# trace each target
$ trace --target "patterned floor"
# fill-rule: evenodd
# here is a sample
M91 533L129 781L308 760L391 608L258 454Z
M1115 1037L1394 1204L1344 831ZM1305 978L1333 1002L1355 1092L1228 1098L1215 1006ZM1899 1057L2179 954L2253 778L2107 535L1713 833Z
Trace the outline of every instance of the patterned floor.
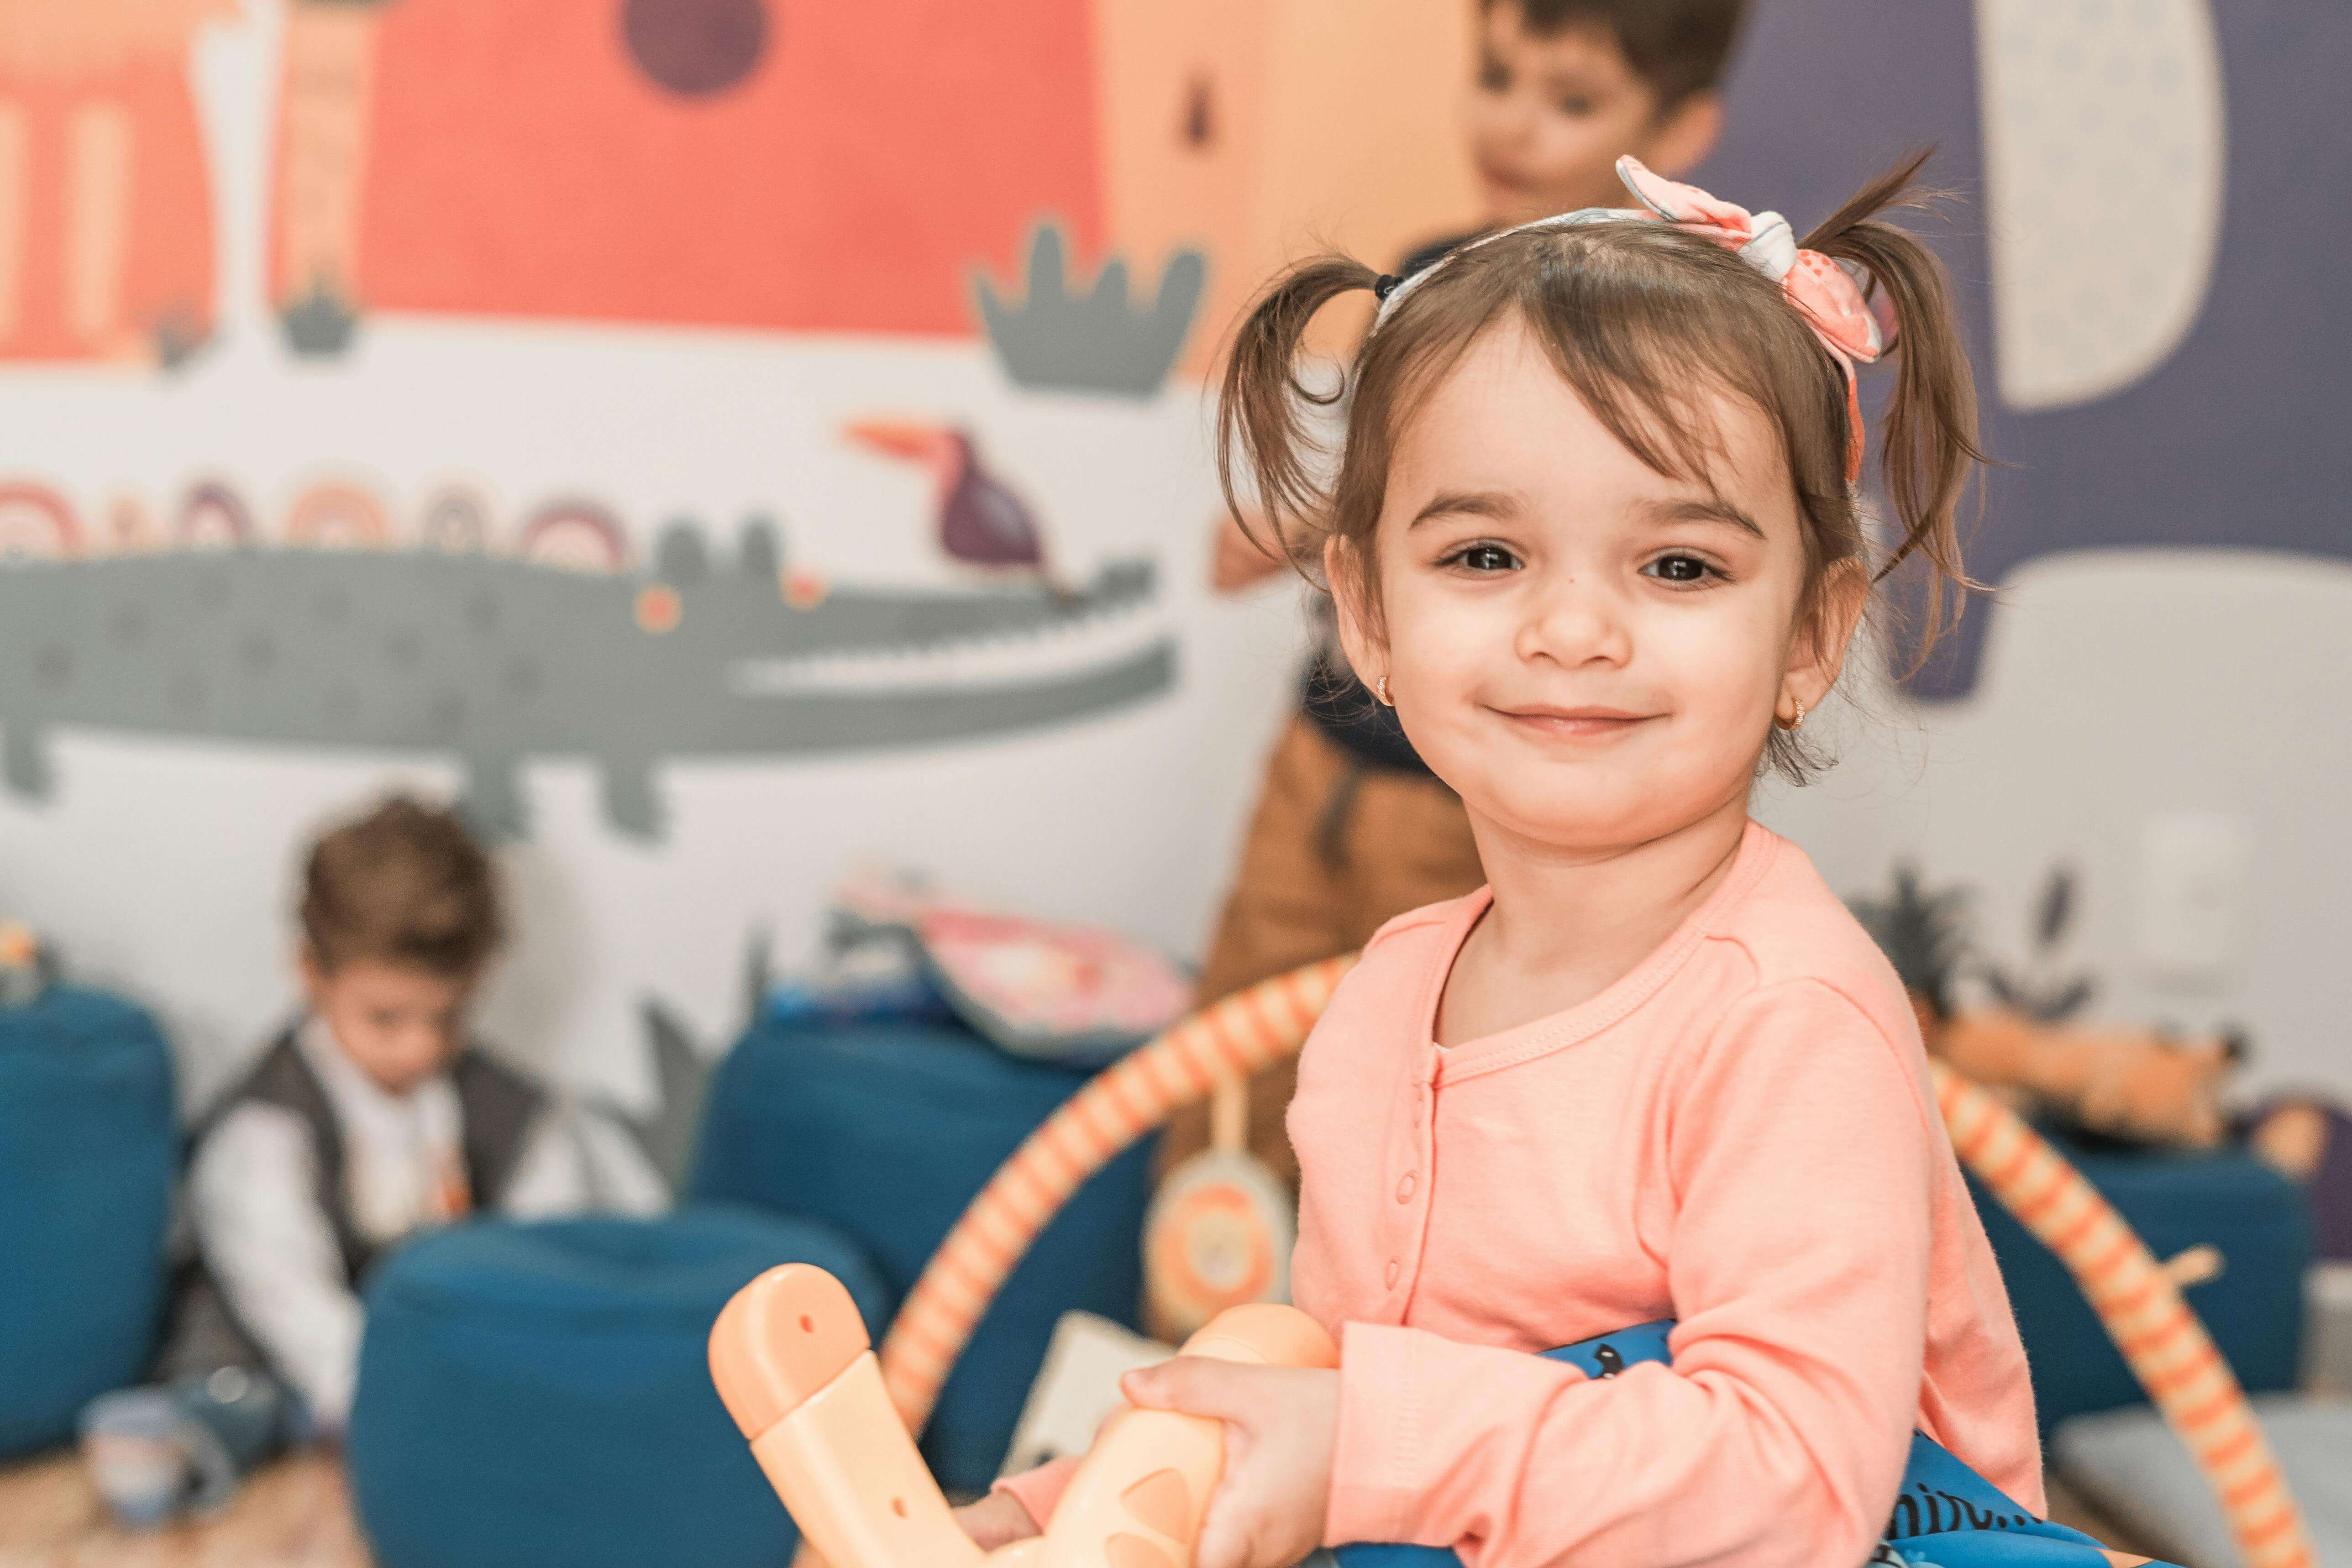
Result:
M257 1476L229 1506L210 1518L154 1531L129 1532L112 1526L76 1458L64 1455L0 1470L0 1568L373 1568L352 1513L341 1465L325 1456L307 1455L285 1460Z

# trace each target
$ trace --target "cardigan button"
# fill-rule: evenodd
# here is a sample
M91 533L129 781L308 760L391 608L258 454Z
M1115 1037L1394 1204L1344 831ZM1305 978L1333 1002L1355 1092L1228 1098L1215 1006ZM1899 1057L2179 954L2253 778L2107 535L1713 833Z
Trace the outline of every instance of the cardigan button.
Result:
M1401 1275L1401 1263L1393 1259L1387 1263L1384 1274L1385 1286L1391 1289L1395 1287Z
M1415 1175L1408 1173L1401 1179L1396 1191L1397 1201L1402 1205L1410 1203L1416 1189L1417 1183Z

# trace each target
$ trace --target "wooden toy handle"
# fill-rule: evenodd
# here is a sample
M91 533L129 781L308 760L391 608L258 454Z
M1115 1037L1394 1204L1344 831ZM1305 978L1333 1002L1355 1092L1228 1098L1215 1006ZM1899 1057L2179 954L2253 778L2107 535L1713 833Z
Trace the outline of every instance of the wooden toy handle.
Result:
M1223 1469L1222 1423L1171 1412L1129 1410L1113 1418L1078 1469L1043 1540L1018 1542L984 1556L959 1525L884 1387L880 1371L851 1297L829 1272L793 1263L769 1270L736 1294L715 1323L709 1348L714 1384L810 1546L834 1568L1186 1568L1210 1498ZM1227 1311L1192 1338L1181 1353L1263 1364L1337 1365L1337 1348L1318 1323L1290 1307L1256 1304Z
M1128 1409L1108 1422L1066 1489L1045 1535L1043 1568L1189 1568L1209 1499L1223 1473L1223 1422L1169 1411ZM1179 1354L1259 1364L1327 1367L1338 1365L1338 1348L1317 1322L1293 1307L1254 1303L1228 1309L1188 1340Z
M955 1519L887 1393L861 1319L845 1289L827 1271L811 1265L790 1264L768 1270L736 1294L715 1322L709 1343L710 1368L718 1390L807 1542L833 1568L981 1568L984 1556Z

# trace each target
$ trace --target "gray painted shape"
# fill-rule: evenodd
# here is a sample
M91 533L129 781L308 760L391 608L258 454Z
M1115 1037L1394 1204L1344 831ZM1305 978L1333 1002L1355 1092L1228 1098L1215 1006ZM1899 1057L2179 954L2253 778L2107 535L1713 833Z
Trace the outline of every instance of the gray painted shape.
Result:
M2091 548L2169 546L2270 549L2352 559L2352 444L2340 434L2352 347L2352 301L2342 277L2352 238L2352 8L2242 0L2212 6L2229 115L2222 234L2200 316L2173 352L2140 382L2094 402L2036 413L2003 408L1993 394L1979 109L1970 5L1887 5L1869 0L1813 0L1759 6L1731 80L1725 142L1693 178L1730 201L1787 212L1801 234L1907 148L1939 142L1927 179L1963 198L1952 222L1922 228L1950 267L1979 386L1986 448L2007 466L1990 476L1986 519L1968 540L1970 573L1997 585L2035 557ZM1962 697L1974 687L1991 606L1977 603L1913 684L1925 697ZM1892 378L1864 372L1865 399Z
M305 297L280 307L280 323L289 350L299 358L338 357L349 350L357 330L359 318L353 307L322 282L315 282Z
M787 680L797 661L924 653L1064 631L1150 605L1157 590L1150 562L1112 563L1074 597L1035 584L962 593L837 589L814 606L795 609L779 595L772 533L757 524L746 535L748 570L695 573L676 583L584 573L519 559L430 552L237 549L25 562L0 568L0 773L16 794L44 798L54 784L45 736L55 726L236 741L456 755L467 769L467 810L487 834L511 837L527 825L517 768L533 757L589 757L600 767L606 817L623 831L653 838L663 829L654 768L673 758L773 756L904 747L1045 726L1143 701L1172 685L1176 651L1171 638L1062 673L990 685L804 689ZM638 596L666 590L677 594L677 624L663 634L639 629ZM690 552L672 544L664 560L683 567Z
M1025 298L1017 307L1005 301L984 272L973 275L976 301L986 332L1010 381L1026 390L1078 392L1145 399L1155 395L1181 350L1205 286L1206 260L1198 249L1179 250L1165 263L1156 296L1140 309L1130 307L1127 262L1109 258L1083 296L1070 292L1065 237L1058 225L1047 221L1035 227L1028 257Z

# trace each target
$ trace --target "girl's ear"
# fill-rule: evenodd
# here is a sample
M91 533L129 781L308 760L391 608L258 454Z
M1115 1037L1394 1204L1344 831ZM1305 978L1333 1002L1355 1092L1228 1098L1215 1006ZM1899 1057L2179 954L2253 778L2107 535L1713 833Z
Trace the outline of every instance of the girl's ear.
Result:
M1386 644L1377 630L1377 618L1369 606L1366 584L1357 557L1342 537L1335 534L1326 539L1323 551L1324 575L1333 598L1340 645L1352 669L1364 685L1374 688L1387 673Z
M1866 570L1858 560L1847 559L1830 566L1817 589L1810 611L1790 644L1784 685L1809 711L1819 706L1837 682L1845 656L1866 608L1871 582Z

